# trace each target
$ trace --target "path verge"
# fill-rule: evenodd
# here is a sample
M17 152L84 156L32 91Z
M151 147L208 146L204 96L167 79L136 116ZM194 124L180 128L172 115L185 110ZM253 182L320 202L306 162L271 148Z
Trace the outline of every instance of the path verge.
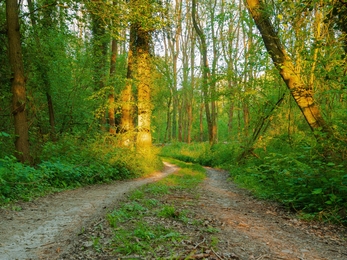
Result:
M22 203L20 211L7 210L3 209L0 210L0 260L49 259L55 259L69 247L71 240L82 228L86 226L99 216L105 215L106 210L114 205L129 192L145 184L157 181L178 169L173 165L166 163L164 171L153 174L152 177L126 181L118 181L111 184L90 186L74 190L66 191L60 193L47 196L28 203Z

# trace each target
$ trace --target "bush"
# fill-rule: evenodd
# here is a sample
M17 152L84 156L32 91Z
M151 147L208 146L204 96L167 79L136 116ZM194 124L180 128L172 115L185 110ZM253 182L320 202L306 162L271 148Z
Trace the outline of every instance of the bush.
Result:
M115 180L132 178L142 176L162 168L162 163L158 158L154 150L145 155L137 153L134 149L118 147L115 138L99 136L96 138L90 138L82 139L71 136L66 136L58 142L54 143L52 142L46 143L43 149L43 153L38 164L34 167L16 162L18 161L13 157L6 157L0 160L0 205L8 202L21 199L28 200L35 196L58 190L78 187L91 184L108 182Z
M310 215L314 218L347 224L346 214L347 198L347 175L344 169L347 166L342 164L335 165L335 163L321 160L306 146L299 152L293 151L284 155L280 153L271 153L266 156L259 159L249 159L246 165L234 166L228 166L234 180L241 185L254 191L260 197L279 201L284 205L306 216Z

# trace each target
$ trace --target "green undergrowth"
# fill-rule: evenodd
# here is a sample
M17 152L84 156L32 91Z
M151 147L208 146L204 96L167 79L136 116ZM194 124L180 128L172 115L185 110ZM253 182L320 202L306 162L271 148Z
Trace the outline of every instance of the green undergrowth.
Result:
M317 143L315 140L298 136L296 141L293 137L289 140L281 136L261 145L240 165L235 159L241 150L233 144L219 144L210 148L208 144L189 144L176 143L163 147L160 154L166 156L210 166L223 168L229 171L233 180L241 186L253 191L260 198L278 201L288 208L298 213L301 218L308 220L318 220L347 225L347 163L333 156L329 156L328 150L332 155L336 154L334 147Z
M228 164L235 159L238 152L239 152L240 148L237 142L229 143L224 143L216 144L212 146L207 142L201 143L193 143L189 144L176 142L177 143L168 144L163 147L160 152L160 156L172 158L186 162L190 162L201 165L205 166L218 167L223 167L224 164Z
M145 155L137 153L135 150L118 147L116 138L108 136L100 136L92 138L78 138L70 136L66 136L59 141L46 143L43 149L42 156L36 160L39 162L34 166L27 165L19 163L14 157L5 157L0 159L0 205L4 205L14 201L23 200L27 201L39 196L49 193L98 183L106 183L114 180L127 179L142 176L162 168L162 163L154 150Z
M249 158L246 164L242 165L230 165L229 170L234 181L242 186L251 190L260 198L275 200L298 213L301 218L308 220L317 220L347 225L346 211L347 207L347 181L346 164L342 163L336 163L323 160L317 156L308 155L309 150L307 146L307 152L294 152L285 154L279 153L269 153L265 156L260 158Z
M202 182L205 177L205 171L201 166L170 160L181 166L180 170L157 182L146 185L134 191L128 195L128 199L106 216L109 224L113 230L113 235L111 240L104 244L101 238L98 240L99 244L93 250L102 250L118 257L135 255L138 257L147 257L150 255L152 259L161 259L162 256L175 256L181 246L180 242L188 237L184 233L174 225L167 224L173 221L186 225L196 223L190 216L189 212L181 209L169 201L163 200L166 197L175 196L176 192L181 191L195 193L198 184Z

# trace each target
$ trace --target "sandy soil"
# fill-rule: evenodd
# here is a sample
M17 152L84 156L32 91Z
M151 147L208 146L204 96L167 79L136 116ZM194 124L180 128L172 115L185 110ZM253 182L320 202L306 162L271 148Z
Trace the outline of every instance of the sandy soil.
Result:
M228 181L228 173L212 169L207 169L208 177L199 188L199 196L190 196L190 200L196 200L191 209L197 218L220 230L218 234L219 242L216 252L203 251L202 258L195 259L281 259L322 260L347 259L346 228L318 223L308 223L297 219L274 203L260 201L254 198L246 191L237 187L232 182ZM107 209L111 209L116 205L118 200L124 199L124 194L140 186L158 179L176 170L173 165L167 165L165 171L150 178L116 183L108 185L96 186L65 192L39 199L34 202L23 204L23 210L18 212L6 210L0 211L0 259L118 259L111 256L102 258L92 251L86 256L79 252L80 244L85 243L82 238L77 236L83 227L94 226L101 221L105 221L103 217ZM196 234L195 249L202 245L201 234ZM163 199L177 201L180 195L173 194ZM188 247L187 243L181 247ZM186 200L189 195L185 194Z

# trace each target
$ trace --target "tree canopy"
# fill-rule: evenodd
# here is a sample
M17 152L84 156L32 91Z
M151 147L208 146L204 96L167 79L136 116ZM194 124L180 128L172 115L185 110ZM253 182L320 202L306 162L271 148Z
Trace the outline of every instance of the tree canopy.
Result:
M91 169L97 165L107 165L104 176L96 170L75 183L102 181L133 173L140 174L159 162L154 151L158 145L207 143L204 164L229 167L257 161L252 169L262 172L260 179L274 178L279 172L293 174L288 177L293 183L303 177L309 184L316 175L323 180L307 192L317 192L323 186L320 196L330 196L329 185L337 185L341 196L345 193L346 167L347 103L346 28L347 6L345 1L331 0L308 1L228 0L180 0L162 1L152 0L108 1L104 0L76 1L33 0L21 1L8 0L0 2L0 64L0 145L0 167L13 167L21 161L23 167L33 167L20 177L10 177L10 171L0 170L0 183L30 182L30 172L42 167L54 175L63 175L65 168L86 165ZM152 156L145 167L127 162L133 156ZM305 164L298 173L287 162L293 160ZM306 180L304 168L316 169L321 169ZM64 180L67 187L73 178L68 170ZM347 201L341 199L338 209L345 208ZM283 169L274 170L276 163L283 163ZM34 179L45 178L43 169ZM224 154L214 161L215 156L221 150ZM323 175L329 171L334 172L335 177ZM5 187L2 194L5 199L9 191ZM110 171L116 164L118 173ZM287 183L287 190L295 189ZM99 157L94 163L92 157Z

